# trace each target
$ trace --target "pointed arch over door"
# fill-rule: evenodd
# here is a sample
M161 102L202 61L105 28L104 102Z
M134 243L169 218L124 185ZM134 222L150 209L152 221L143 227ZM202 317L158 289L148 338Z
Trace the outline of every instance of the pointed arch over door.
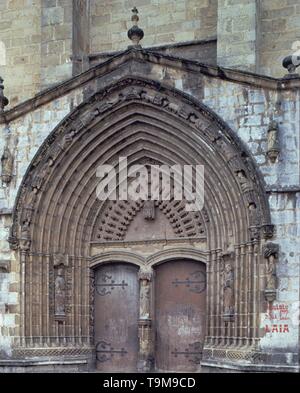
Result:
M168 88L155 81L128 77L102 89L87 101L79 106L56 127L40 148L27 171L19 190L14 210L10 243L16 249L22 272L22 297L20 343L30 351L35 344L46 352L50 341L59 348L64 341L64 337L68 337L70 347L81 353L93 349L93 276L89 270L91 242L95 241L98 233L104 241L116 240L122 242L129 228L128 215L133 208L127 204L122 209L118 201L120 230L111 230L113 224L105 219L107 205L96 198L96 190L99 180L96 175L96 168L101 164L118 165L119 156L126 156L130 165L153 161L158 164L205 165L205 205L198 215L189 217L186 228L182 226L178 209L171 200L169 206L158 206L175 229L174 234L190 245L195 237L204 236L206 240L208 267L208 293L206 347L227 341L238 345L243 344L245 335L243 326L258 319L260 286L259 275L260 247L265 238L272 235L269 209L262 178L249 152L233 131L217 116L200 102L177 90ZM224 260L236 271L234 289L236 294L231 325L224 320L223 288L223 270ZM57 277L66 281L62 301L64 312L62 316L55 313L55 281ZM256 345L260 332L256 326L247 332L247 345ZM37 288L47 287L47 291L31 292L29 283ZM105 239L106 228L114 239ZM173 216L168 215L170 211L179 221L178 227ZM104 221L105 230L98 225ZM37 337L38 343L34 343L33 337ZM251 303L246 302L249 296Z

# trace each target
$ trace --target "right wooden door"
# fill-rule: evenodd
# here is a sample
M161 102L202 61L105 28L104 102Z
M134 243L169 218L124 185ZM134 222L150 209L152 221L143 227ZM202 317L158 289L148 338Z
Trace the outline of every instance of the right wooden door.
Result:
M155 281L155 331L156 335L155 344L155 361L157 371L177 371L194 372L198 370L202 356L202 350L205 336L206 316L206 273L205 264L190 260L176 260L161 264L156 268Z

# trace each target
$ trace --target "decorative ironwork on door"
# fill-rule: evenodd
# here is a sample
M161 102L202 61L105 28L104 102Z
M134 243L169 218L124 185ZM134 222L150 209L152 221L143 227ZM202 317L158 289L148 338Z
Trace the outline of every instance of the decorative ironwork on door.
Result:
M111 344L104 341L99 341L96 346L96 356L97 360L101 363L106 362L110 360L116 355L123 357L128 353L124 348L122 348L118 350L114 348Z
M202 358L202 348L205 337L206 315L206 273L205 264L190 260L177 260L163 263L156 268L155 283L155 313L156 319L155 328L156 332L155 337L156 341L155 346L155 363L158 370L182 372L194 372L198 370L199 364Z
M206 290L206 278L205 274L201 271L196 271L192 273L184 280L176 279L171 283L177 287L181 285L185 285L188 288L190 292L199 293L199 294Z
M196 364L200 364L200 363L202 356L202 350L203 344L200 342L196 342L192 344L189 344L189 348L186 348L182 351L179 350L175 348L175 351L171 352L174 357L177 357L181 355L185 356L185 358L189 360L189 362Z
M96 288L97 293L101 296L105 296L111 294L113 289L114 290L116 287L120 287L124 290L127 285L128 287L128 283L125 282L125 280L121 280L123 281L119 283L116 283L112 276L106 273L101 274L103 275L99 275L98 279L95 286Z

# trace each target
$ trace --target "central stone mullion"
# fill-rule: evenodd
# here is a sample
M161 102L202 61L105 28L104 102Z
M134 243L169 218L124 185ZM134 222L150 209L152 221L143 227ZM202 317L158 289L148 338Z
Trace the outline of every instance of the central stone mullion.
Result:
M140 272L138 277L140 282L139 317L138 326L139 348L138 362L137 367L138 371L142 372L146 372L151 370L153 361L153 354L152 331L151 301L152 295L152 285L153 271L150 267L150 269L141 268Z

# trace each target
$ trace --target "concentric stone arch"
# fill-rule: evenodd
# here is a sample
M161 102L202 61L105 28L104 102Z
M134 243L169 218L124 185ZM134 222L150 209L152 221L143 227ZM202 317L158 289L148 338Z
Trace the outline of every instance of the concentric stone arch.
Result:
M157 163L189 165L201 164L205 166L205 208L199 213L205 230L208 280L208 323L206 341L206 348L224 343L244 346L245 336L243 326L249 325L258 320L260 285L258 269L261 245L266 237L272 236L269 207L262 178L248 150L233 131L215 114L204 105L188 95L154 81L132 77L127 77L97 92L88 100L80 105L53 130L36 154L22 181L15 204L10 241L21 264L22 283L21 314L22 321L20 334L22 346L30 348L35 345L46 349L48 345L60 346L60 337L68 335L71 347L92 348L93 324L92 316L93 286L90 276L91 242L94 238L95 221L101 216L105 205L96 198L95 192L98 182L95 175L97 166L101 164L117 165L119 156L127 156L129 164L140 163L144 160L153 160ZM239 272L235 286L235 315L232 327L227 330L223 316L222 291L222 265L227 258ZM67 283L66 298L66 315L62 321L56 317L54 307L54 282L58 266L63 266ZM247 346L255 346L260 335L259 326L255 325L247 334ZM35 293L30 289L32 284L41 289L44 284L48 290ZM245 296L251 296L251 303L245 302Z

